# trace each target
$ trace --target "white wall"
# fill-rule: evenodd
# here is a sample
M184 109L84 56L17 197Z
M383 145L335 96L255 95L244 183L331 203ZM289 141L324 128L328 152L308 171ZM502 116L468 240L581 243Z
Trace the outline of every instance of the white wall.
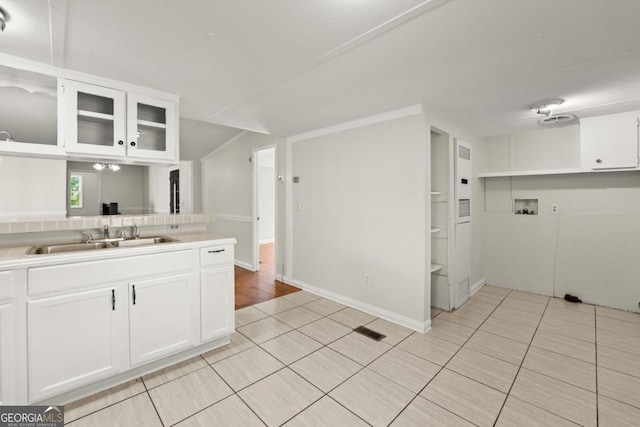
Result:
M486 179L485 243L486 277L488 283L562 298L565 293L576 295L586 302L639 312L640 288L637 284L640 272L640 175L636 172L604 172L561 175ZM512 215L512 198L539 198L539 216ZM579 133L560 129L555 137L561 134L574 140L565 141L564 147L578 143ZM555 155L554 146L542 140L540 146L541 154L549 158ZM559 205L559 214L551 214L551 207L554 203ZM547 131L540 136L550 136Z
M67 176L65 160L40 159L3 156L0 162L0 196L2 200L0 204L0 217L8 218L17 217L66 217L66 184Z
M421 113L292 143L292 174L299 177L300 182L293 185L293 274L291 279L393 314L405 321L420 325L424 318L424 264L422 255L424 251L423 219L424 187L423 154L424 144L423 119ZM371 274L371 286L364 286L364 274Z
M276 186L275 163L275 148L258 151L258 199L259 209L258 214L260 219L259 224L259 243L269 243L275 241L276 205Z
M179 161L180 189L180 213L200 213L202 209L201 196L201 186L200 165L200 161Z
M217 219L210 225L210 231L226 236L235 236L238 242L235 249L236 263L249 269L258 262L253 259L252 236L252 187L253 183L251 158L254 149L271 145L277 145L277 155L278 175L284 175L285 157L284 138L255 133L246 131L234 137L224 145L202 159L201 164L202 188L202 207L204 213L213 213L217 215ZM280 245L278 249L281 253L278 258L280 264L275 271L282 271L284 245ZM281 241L284 241L284 222L279 225ZM283 206L284 194L281 190L279 194L279 206ZM284 221L285 215L281 216L280 221Z
M481 172L495 172L564 169L573 169L580 168L580 129L578 124L557 128L542 128L538 130L489 138L486 144L486 162L482 167Z
M482 141L459 126L428 110L397 118L398 111L294 137L290 144L292 175L300 178L300 183L291 184L292 192L290 207L292 214L291 240L292 268L287 273L292 282L417 329L429 324L431 295L429 272L431 241L428 231L430 224L430 127L434 126L479 148L480 164L483 157ZM472 216L477 220L473 238L473 282L483 283L482 235L483 195L483 184L475 178L473 191L475 200ZM371 275L371 286L364 286L365 273Z
M147 170L146 180L147 196L147 210L149 213L168 214L169 212L170 195L169 190L169 166L149 166Z

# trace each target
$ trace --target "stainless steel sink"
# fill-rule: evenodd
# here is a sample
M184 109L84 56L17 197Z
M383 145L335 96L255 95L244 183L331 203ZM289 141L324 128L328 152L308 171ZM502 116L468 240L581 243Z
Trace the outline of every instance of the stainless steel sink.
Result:
M112 242L113 246L118 247L126 247L147 245L151 245L163 243L174 242L177 240L171 237L161 236L157 236L155 237L147 237L135 239L127 239L125 240Z
M94 250L109 248L113 248L112 244L107 242L76 243L56 244L37 246L32 246L26 255L33 255L50 254L70 252Z
M130 247L148 245L152 245L177 241L176 239L164 236L156 236L154 237L147 237L135 239L128 239L116 241L103 242L97 241L86 243L81 243L77 242L45 245L32 246L26 255L34 255L53 254L70 252L87 251L112 248Z

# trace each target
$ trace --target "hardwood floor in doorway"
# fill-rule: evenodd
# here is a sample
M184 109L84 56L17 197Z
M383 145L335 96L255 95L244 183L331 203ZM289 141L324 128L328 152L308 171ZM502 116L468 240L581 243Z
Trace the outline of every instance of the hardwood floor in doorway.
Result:
M288 294L299 291L299 288L284 283L275 279L276 275L275 262L275 243L260 245L260 260L259 271L253 272L237 266L235 268L235 308L237 309L252 305Z

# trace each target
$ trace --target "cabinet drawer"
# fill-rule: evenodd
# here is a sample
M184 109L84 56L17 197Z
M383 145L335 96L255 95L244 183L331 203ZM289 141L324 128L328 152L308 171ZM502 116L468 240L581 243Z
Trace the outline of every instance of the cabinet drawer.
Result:
M13 294L12 279L12 271L5 271L0 273L0 300L12 298Z
M223 246L218 246L202 248L200 250L200 259L201 267L215 266L220 265L229 264L233 264L234 260L233 253L233 247L230 245Z
M30 296L80 289L85 290L108 283L134 280L141 277L157 276L193 270L193 250L184 250L131 257L87 262L79 262L54 266L29 269L28 278L28 292Z

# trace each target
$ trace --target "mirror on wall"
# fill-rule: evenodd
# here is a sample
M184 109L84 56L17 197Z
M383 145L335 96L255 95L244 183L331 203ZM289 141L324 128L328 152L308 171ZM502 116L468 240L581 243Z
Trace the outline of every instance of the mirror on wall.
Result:
M67 161L67 216L88 216L122 214L129 215L155 213L154 208L150 206L148 194L148 184L149 174L147 166L119 165L119 170L115 171L108 168L98 171L92 166L97 162L87 162Z
M0 141L5 141L10 137L16 142L20 142L53 145L57 145L57 79L52 76L0 65Z

